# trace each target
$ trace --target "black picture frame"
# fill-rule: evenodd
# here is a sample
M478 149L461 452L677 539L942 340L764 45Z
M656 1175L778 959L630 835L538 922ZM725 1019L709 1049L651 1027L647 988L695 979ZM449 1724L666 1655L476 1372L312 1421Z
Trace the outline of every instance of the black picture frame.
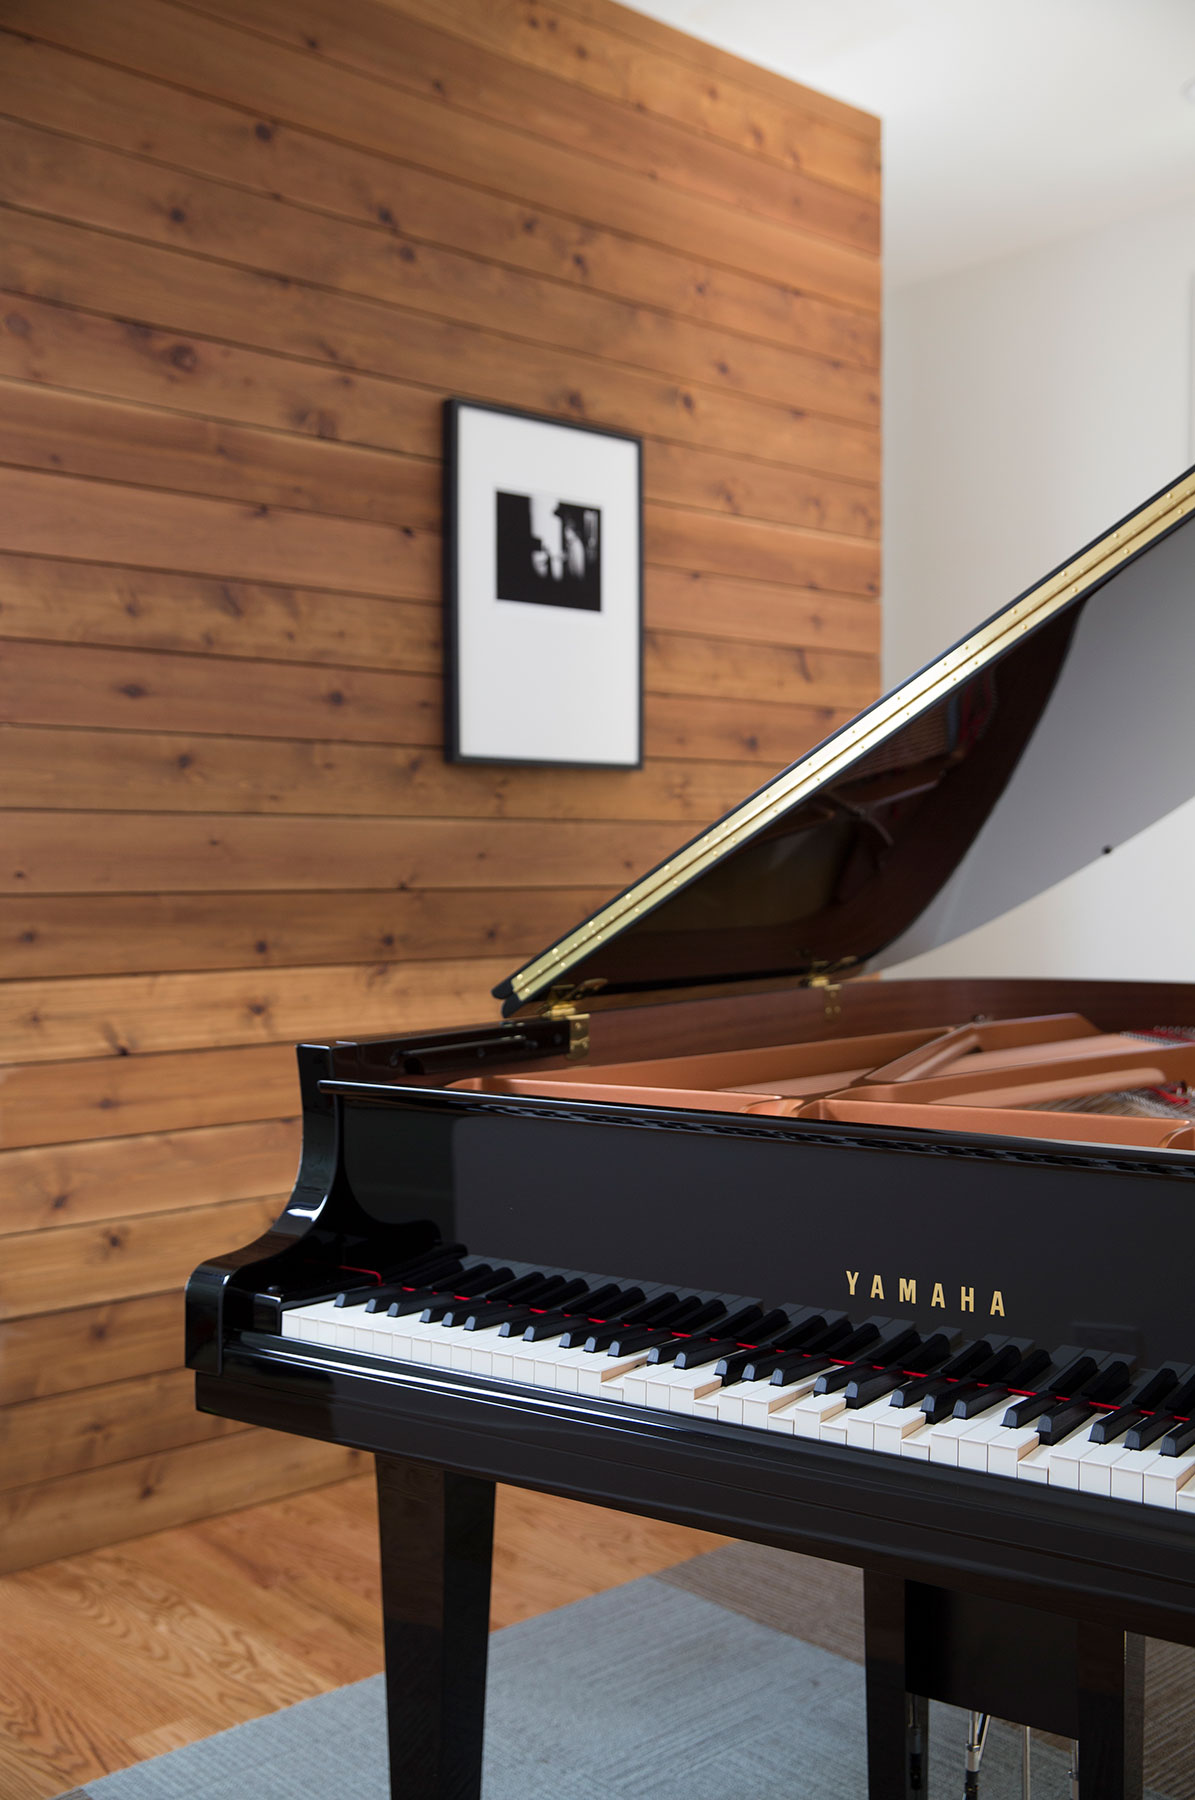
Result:
M443 605L445 758L449 763L624 769L641 769L644 761L644 634L643 448L640 436L603 426L543 413L453 397L443 403ZM477 749L478 734L462 714L468 703L467 683L462 680L462 660L471 623L469 613L481 604L505 605L496 592L465 601L461 583L472 579L462 552L462 532L471 525L476 532L489 528L468 511L477 506L477 493L462 493L462 445L473 415L512 421L521 426L546 427L553 434L565 432L580 440L609 440L633 452L633 474L624 503L633 509L634 546L630 619L620 622L633 659L633 669L622 672L635 688L629 715L633 740L626 755L560 755L546 741L543 754ZM574 666L566 672L562 686L494 671L494 681L504 685L504 707L521 708L516 734L524 742L535 737L536 695L566 693L578 720L593 716L608 695L585 691L586 669ZM591 598L553 600L544 613L564 608L594 614L606 601L603 563L601 603L595 608ZM495 570L498 563L498 503L504 492L494 487L489 491L495 507ZM600 524L599 553L604 552L608 524L595 507ZM521 496L518 472L502 477ZM533 617L540 607L527 607L520 610ZM625 609L627 603L620 590L618 604ZM563 501L557 511L574 510Z

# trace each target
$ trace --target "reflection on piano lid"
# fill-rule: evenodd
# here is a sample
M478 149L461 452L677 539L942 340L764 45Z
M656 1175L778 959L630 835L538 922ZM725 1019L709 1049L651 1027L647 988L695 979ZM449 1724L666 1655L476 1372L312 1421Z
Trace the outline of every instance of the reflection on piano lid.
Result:
M496 988L508 1016L542 1004L554 988L584 991L587 1008L682 992L730 991L882 968L968 932L1073 873L1190 798L1195 760L1195 711L1189 704L1189 671L1195 664L1195 470L1160 494L753 795Z

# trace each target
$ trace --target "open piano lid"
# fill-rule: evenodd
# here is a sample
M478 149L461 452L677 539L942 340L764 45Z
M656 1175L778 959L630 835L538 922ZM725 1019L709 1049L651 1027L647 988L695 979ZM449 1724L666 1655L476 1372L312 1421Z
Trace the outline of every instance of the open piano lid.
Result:
M506 1016L583 994L586 1006L815 981L890 964L950 941L1048 888L1181 805L1195 790L1195 468L787 769L495 988Z

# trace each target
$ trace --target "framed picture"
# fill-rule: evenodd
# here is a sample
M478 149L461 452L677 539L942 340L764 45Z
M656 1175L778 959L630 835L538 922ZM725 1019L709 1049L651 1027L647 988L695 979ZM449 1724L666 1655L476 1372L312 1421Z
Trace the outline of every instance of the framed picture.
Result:
M618 432L452 399L445 406L445 592L446 742L448 759L634 768L642 764L642 450L640 440Z

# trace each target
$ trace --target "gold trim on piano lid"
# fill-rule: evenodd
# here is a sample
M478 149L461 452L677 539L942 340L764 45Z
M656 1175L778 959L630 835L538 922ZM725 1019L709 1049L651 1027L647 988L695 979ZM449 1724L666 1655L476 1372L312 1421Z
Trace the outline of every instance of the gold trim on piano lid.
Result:
M1195 472L1193 468L1184 478L955 647L789 769L547 951L520 970L510 982L515 996L523 1002L560 976L571 965L617 934L865 753L892 730L919 715L943 697L951 687L1011 647L1017 639L1112 574L1119 566L1195 510Z

